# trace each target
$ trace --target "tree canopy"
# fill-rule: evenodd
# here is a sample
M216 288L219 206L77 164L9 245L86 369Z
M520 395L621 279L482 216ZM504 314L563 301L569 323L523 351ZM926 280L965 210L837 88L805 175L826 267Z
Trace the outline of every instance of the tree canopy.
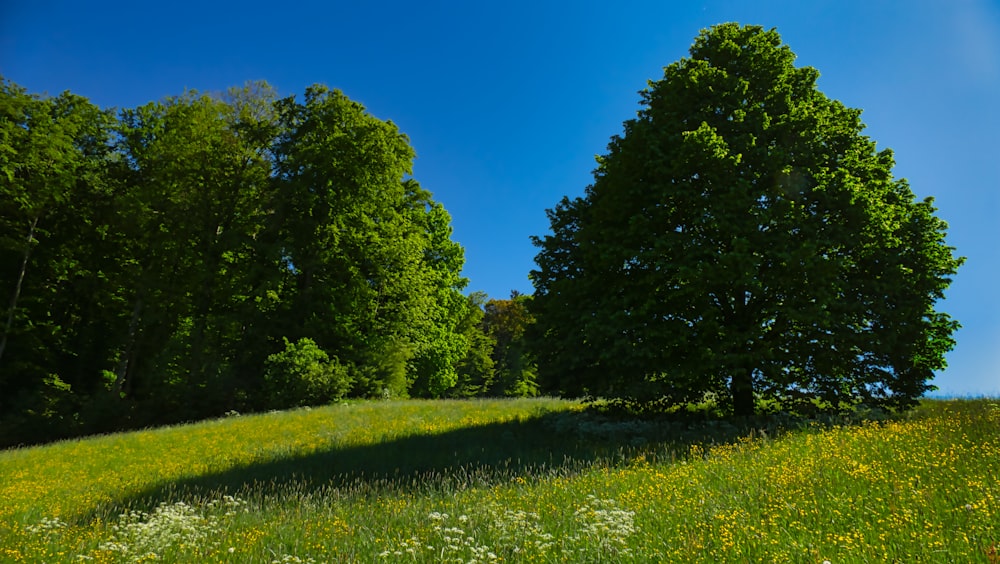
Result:
M929 388L934 371L943 368L957 322L934 308L962 261L945 242L946 223L935 216L931 198L918 201L905 180L893 178L893 154L862 134L861 114L818 91L816 69L794 66L795 56L776 31L730 23L703 30L685 57L665 68L663 76L641 92L642 108L609 143L582 198L565 198L548 212L552 233L533 239L539 250L533 272L536 356L543 386L563 393L678 405L715 397L735 415L752 415L760 400L788 409L804 399L838 409L859 402L906 409Z
M459 380L479 361L490 362L480 306L462 295L464 251L451 237L451 216L411 175L415 154L406 136L390 121L379 120L342 93L319 85L308 88L302 98L280 97L264 82L216 94L192 92L116 112L100 109L70 92L53 97L34 96L11 82L0 80L0 290L4 297L0 330L0 445L138 425L157 424L239 411L327 402L347 394L358 396L446 396L488 392Z

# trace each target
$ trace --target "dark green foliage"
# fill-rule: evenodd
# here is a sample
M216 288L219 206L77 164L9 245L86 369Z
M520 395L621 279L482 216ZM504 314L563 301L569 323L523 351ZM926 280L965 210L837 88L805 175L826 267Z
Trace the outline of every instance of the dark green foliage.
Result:
M459 381L458 370L476 336L469 334L462 247L451 240L450 215L410 176L414 154L405 135L338 91L319 86L308 88L302 101L278 97L264 82L212 96L192 92L111 114L70 93L44 99L3 80L0 96L0 301L0 422L4 444L211 416L230 411L319 403L350 393L367 396L450 395ZM8 431L14 428L40 430L30 434Z
M751 415L762 398L789 407L801 397L815 398L836 409L858 402L906 409L927 390L934 371L942 368L957 323L933 308L961 263L944 241L946 224L935 216L931 200L917 201L906 182L892 177L893 156L862 134L861 112L824 96L816 87L817 70L793 66L794 55L773 30L727 23L702 32L687 57L665 68L664 77L642 92L643 109L610 142L607 155L599 158L594 183L582 198L564 199L549 213L553 234L536 239L538 269L532 273L539 370L548 388L566 393L672 405L698 401L711 392L736 415Z
M0 320L0 414L22 412L33 418L48 414L57 419L79 399L74 396L91 393L98 387L89 364L110 339L113 316L97 311L100 302L113 299L113 285L101 271L115 251L105 236L110 194L108 175L112 116L69 92L46 100L31 96L12 83L0 80L0 294L3 298ZM59 397L59 409L39 408L40 403L48 405L54 394Z
M495 341L492 357L495 367L495 376L489 389L492 396L529 397L538 395L537 369L527 347L527 330L535 322L529 310L530 296L518 294L515 290L508 300L491 300L486 303L483 324L484 332Z
M8 412L0 429L0 444L8 444L22 442L41 442L55 437L76 432L80 427L80 422L77 414L80 407L80 398L73 391L70 385L54 375L49 375L30 388L23 389L5 402Z
M247 368L259 370L263 358L261 348L247 350L248 325L261 322L254 298L276 286L277 268L266 264L268 249L258 237L264 232L273 186L267 149L249 130L248 117L235 106L207 96L188 94L123 112L119 148L129 166L121 172L122 251L119 262L128 277L121 282L127 320L116 367L117 387L129 397L157 402L159 408L197 418L233 401L231 391L242 384L235 379L247 356L256 361Z
M457 367L458 381L450 395L454 397L488 396L495 377L495 363L492 355L496 346L496 340L484 330L484 305L488 303L486 294L482 292L472 292L467 299L466 315L459 324L458 330L467 340L469 344L468 351Z

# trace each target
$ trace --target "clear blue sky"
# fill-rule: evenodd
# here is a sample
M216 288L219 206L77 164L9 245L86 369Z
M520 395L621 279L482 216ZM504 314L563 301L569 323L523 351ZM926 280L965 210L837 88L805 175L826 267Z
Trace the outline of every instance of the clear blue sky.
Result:
M871 138L896 152L896 176L908 178L917 196L935 196L941 217L950 223L949 242L968 258L941 307L963 323L948 369L935 380L944 395L1000 394L1000 112L1000 4L995 0L861 0L802 2L593 1L419 2L158 2L7 0L0 3L0 74L34 93L72 91L103 107L132 107L191 89L217 91L253 80L266 79L283 95L300 94L313 82L341 89L380 118L393 120L409 137L418 154L414 175L453 214L456 240L465 246L470 287L502 299L513 289L530 293L528 277L535 253L528 236L547 233L546 211L564 195L579 196L590 180L595 158L638 108L638 90L683 55L700 29L728 20L777 28L803 64L821 71L820 88L829 96L861 110Z

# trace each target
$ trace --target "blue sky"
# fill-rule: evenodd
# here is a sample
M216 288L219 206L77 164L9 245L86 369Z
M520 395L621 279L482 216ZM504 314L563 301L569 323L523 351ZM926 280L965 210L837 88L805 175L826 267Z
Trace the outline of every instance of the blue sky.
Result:
M34 93L72 91L103 107L132 107L191 89L213 92L262 78L284 95L301 94L309 84L322 83L341 90L382 119L392 119L409 137L418 154L413 176L452 212L456 239L465 246L470 287L503 299L514 289L527 293L535 250L528 238L549 231L544 212L564 195L579 196L590 181L595 158L639 107L637 91L662 74L662 68L684 55L701 28L727 21L776 27L803 64L819 69L821 90L849 106L861 108L869 137L896 152L896 176L907 178L918 197L935 196L940 216L951 224L948 241L968 258L940 307L963 323L949 368L934 381L945 395L1000 394L1000 186L1000 4L994 0L774 2L590 2L285 2L85 2L46 0L7 0L0 4L0 74Z

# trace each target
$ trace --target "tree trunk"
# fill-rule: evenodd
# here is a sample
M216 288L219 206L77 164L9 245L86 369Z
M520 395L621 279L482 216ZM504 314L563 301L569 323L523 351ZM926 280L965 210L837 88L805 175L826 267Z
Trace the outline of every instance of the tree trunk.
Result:
M31 251L31 244L33 240L33 235L40 216L35 216L30 226L22 262L9 308L2 336L0 336L0 361L2 359L9 333L13 323L13 319L26 271Z
M755 404L752 375L752 370L744 368L734 371L732 376L730 388L733 400L734 414L739 417L753 417L755 414Z
M135 341L142 308L142 298L136 296L128 331L127 341L124 348L123 354L116 371L115 392L120 395L122 394L129 395L131 390L131 379L129 376L130 369L133 362L133 352L135 348Z

